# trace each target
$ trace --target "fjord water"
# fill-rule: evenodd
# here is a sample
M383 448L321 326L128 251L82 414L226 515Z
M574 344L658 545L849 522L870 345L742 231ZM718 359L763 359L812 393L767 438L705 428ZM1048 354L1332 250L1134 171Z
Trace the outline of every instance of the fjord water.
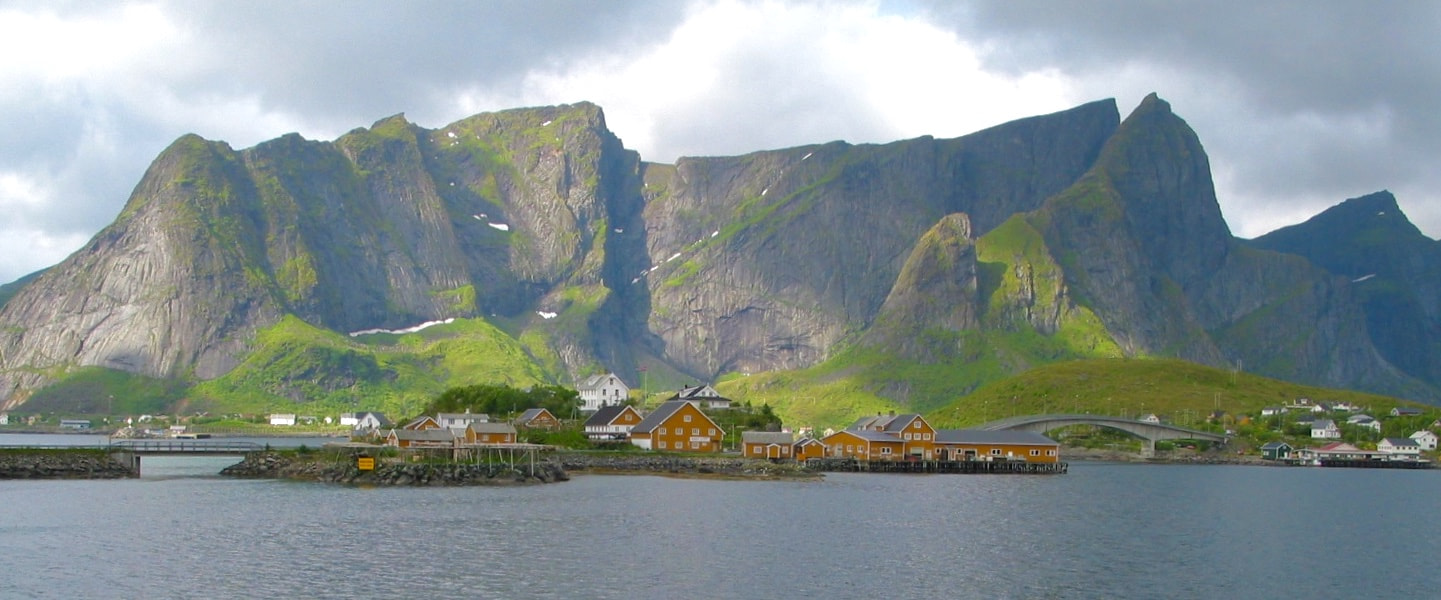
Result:
M1433 561L1441 550L1441 521L1436 510L1441 472L1080 463L1061 476L996 476L832 474L813 482L720 481L639 476L579 476L568 482L528 487L364 488L312 483L213 477L227 459L181 459L168 466L157 458L143 479L108 481L0 481L0 553L9 567L0 584L2 598L186 597L383 598L437 596L492 598L812 597L833 598L1258 598L1380 596L1430 597L1441 581Z

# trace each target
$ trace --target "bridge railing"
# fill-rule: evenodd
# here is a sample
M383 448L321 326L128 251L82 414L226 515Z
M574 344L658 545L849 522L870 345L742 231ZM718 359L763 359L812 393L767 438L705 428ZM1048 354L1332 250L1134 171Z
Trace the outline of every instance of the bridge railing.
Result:
M141 453L208 453L212 454L227 453L246 453L262 451L264 447L259 444L252 442L217 440L123 440L110 443L108 449L115 451L123 451Z

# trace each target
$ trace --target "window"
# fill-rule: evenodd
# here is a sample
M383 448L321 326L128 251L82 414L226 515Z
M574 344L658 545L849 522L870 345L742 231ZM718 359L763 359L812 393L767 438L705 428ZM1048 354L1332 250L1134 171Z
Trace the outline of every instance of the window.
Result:
M694 437L699 435L699 428L692 428L691 433Z
M920 429L921 427L921 422L918 420L913 422L913 428L916 429Z
M1030 449L1030 456L1040 456L1040 450L1036 449L1032 449L1031 451Z
M762 452L762 448L758 446L753 446L753 454L759 454Z
M716 429L711 427L708 431L708 435L712 437L716 435Z
M658 448L661 449L666 449L668 444L664 441L659 441L658 444Z
M683 422L688 423L692 422L692 415L684 415L683 418Z
M847 445L845 446L845 450L848 454L849 453L853 452L854 450L852 445Z
M998 448L994 448L990 450L990 454L993 456L1000 456L1002 451Z
M884 455L888 455L891 454L891 448L889 447L883 447L880 453Z
M904 439L908 441L912 440L912 434L908 432L903 435Z

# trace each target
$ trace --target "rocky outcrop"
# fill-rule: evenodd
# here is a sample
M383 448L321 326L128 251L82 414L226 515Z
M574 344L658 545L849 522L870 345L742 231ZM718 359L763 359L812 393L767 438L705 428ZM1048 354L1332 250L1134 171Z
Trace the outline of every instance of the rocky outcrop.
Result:
M561 466L546 462L536 462L533 472L529 465L517 467L495 463L447 463L441 464L400 462L380 460L374 470L360 471L353 460L321 459L268 452L248 454L245 459L222 470L221 475L242 478L287 479L361 485L412 486L520 485L566 481L569 477Z
M138 476L135 472L113 459L104 451L84 450L53 450L19 449L0 451L0 479L118 479Z
M1441 381L1441 242L1427 238L1410 222L1390 192L1382 191L1342 202L1301 224L1284 228L1245 243L1253 247L1298 255L1346 281L1346 285L1363 306L1367 335L1384 359L1409 376L1432 382Z

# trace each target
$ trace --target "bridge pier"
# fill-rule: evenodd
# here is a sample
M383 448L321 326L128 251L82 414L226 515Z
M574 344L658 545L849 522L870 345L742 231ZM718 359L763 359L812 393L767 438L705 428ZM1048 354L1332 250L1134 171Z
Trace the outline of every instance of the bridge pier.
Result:
M1144 458L1154 458L1156 454L1156 441L1148 438L1142 438L1141 455Z
M133 477L140 477L140 469L141 457L139 454L130 452L110 452L111 459L120 464L129 470Z

